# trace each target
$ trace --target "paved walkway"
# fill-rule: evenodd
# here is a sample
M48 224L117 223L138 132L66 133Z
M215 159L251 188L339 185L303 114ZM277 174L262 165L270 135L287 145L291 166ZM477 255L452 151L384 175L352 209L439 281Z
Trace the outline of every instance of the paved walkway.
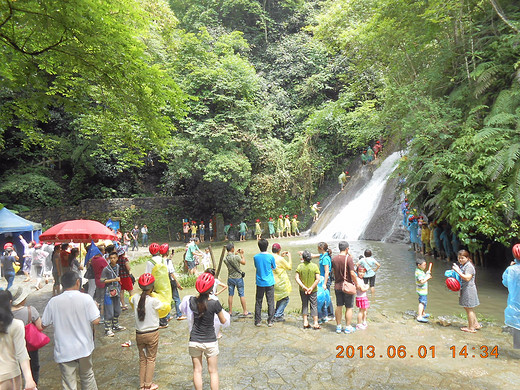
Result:
M453 326L445 327L434 324L420 324L410 318L393 313L372 314L369 318L369 329L349 335L334 333L335 323L325 324L322 330L304 330L299 315L289 315L286 323L276 323L273 328L253 326L253 320L233 318L231 326L224 330L224 336L220 342L219 369L221 389L319 389L347 387L377 389L466 389L469 383L478 389L512 389L517 385L520 362L520 351L513 350L511 336L497 327L484 328L476 334L465 334ZM138 353L136 348L132 313L127 311L121 316L121 323L129 329L116 334L114 338L104 337L102 325L96 328L95 373L100 390L119 388L126 389L138 388ZM193 389L191 360L187 352L188 322L171 320L169 327L161 331L155 378L161 389ZM59 371L52 358L52 343L40 351L41 371L40 389L59 389ZM481 345L493 346L498 345L499 357L479 358ZM355 358L336 358L337 354L350 345L354 346ZM403 358L392 357L395 345L396 353L399 345L405 345L407 356ZM39 309L44 305L48 287L33 302ZM459 356L459 350L467 344L468 357ZM209 388L209 377L206 370L204 374L204 388ZM121 348L121 343L130 340L133 345L129 348ZM451 345L456 347L456 358L452 357ZM436 358L432 357L431 345L435 347ZM424 359L418 357L418 352L427 353ZM374 346L373 358L368 357L372 351L369 345ZM365 355L360 358L360 345Z

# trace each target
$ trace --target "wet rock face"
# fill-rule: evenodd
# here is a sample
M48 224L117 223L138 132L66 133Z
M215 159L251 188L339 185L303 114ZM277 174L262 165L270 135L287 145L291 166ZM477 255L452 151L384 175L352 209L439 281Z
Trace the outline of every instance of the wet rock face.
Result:
M381 198L374 215L359 239L364 240L382 241L392 243L409 243L409 238L408 231L402 227L402 219L399 207L399 200L397 194L397 179L393 178L388 180L386 184Z

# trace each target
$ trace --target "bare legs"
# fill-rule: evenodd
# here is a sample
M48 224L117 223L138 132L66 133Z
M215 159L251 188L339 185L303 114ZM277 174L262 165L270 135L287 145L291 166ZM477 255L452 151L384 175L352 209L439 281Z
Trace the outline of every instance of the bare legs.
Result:
M209 357L207 358L208 370L210 377L210 386L211 390L219 390L218 361L218 354L217 356ZM195 390L203 390L202 371L202 355L198 357L192 357L193 369L193 381Z

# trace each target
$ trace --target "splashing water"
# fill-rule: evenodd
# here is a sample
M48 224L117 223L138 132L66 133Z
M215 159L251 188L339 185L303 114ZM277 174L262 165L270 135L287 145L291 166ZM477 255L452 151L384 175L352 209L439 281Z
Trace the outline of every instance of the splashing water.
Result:
M376 169L371 179L361 191L358 196L346 205L339 213L319 234L315 240L321 240L325 241L333 239L357 240L364 230L372 218L381 198L384 188L389 177L396 167L396 163L400 157L400 152L395 152L385 159L379 168Z

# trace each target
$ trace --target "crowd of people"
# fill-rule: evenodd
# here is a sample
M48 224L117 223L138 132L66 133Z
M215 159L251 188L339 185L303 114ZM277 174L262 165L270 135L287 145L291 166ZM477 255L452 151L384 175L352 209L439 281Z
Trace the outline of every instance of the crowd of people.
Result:
M377 159L378 155L381 151L383 147L381 141L377 140L373 147L369 146L368 144L367 148L362 151L361 158L362 164L365 165L370 163L376 159Z
M448 223L430 220L416 209L411 207L406 196L400 204L401 211L403 216L402 224L408 230L410 242L412 247L416 252L430 255L437 259L441 259L454 262L457 258L457 254L461 246L456 233Z
M22 373L28 388L35 388L39 378L38 351L26 352L22 327L32 323L39 331L49 326L54 326L55 361L59 364L63 389L77 389L77 373L82 389L97 389L92 365L93 337L91 326L102 323L106 337L113 337L114 333L127 330L118 323L121 312L128 309L122 292L128 291L130 304L135 318L136 342L139 352L140 389L158 389L153 380L155 361L159 344L159 330L168 326L169 319L188 320L190 332L188 349L193 365L193 381L196 389L202 389L202 357L206 356L212 389L218 386L217 358L219 353L218 340L222 335L222 328L229 325L231 316L252 317L254 326L262 326L261 310L264 298L267 302L266 326L271 328L275 322L286 322L285 313L294 286L299 290L303 328L319 330L324 322L335 321L337 333L350 333L367 329L368 310L375 293L376 276L381 266L368 248L355 262L346 241L338 242L339 254L334 255L326 242L317 243L317 254L307 250L299 252L299 261L295 265L289 251L284 251L278 242L269 247L268 241L262 237L258 241L259 253L253 256L256 289L254 315L247 310L243 267L246 263L244 250L235 248L234 242L228 242L223 262L227 269L227 284L217 279L214 270L209 267L197 277L196 286L198 296L187 295L181 300L179 293L182 287L177 278L172 259L175 252L166 243L149 245L150 256L145 271L137 280L139 290L134 289L135 280L123 245L103 245L87 248L92 256L86 264L84 277L88 283L82 284L81 270L70 260L75 248L65 244L54 246L50 262L58 266L56 281L64 290L49 301L41 317L34 307L25 305L28 293L23 284L0 293L0 344L7 353L0 355L0 385L20 387ZM469 253L460 249L452 269L461 279L459 303L466 311L469 324L460 329L473 334L483 326L477 322L475 310L479 303L475 280L476 272ZM520 289L518 276L520 261L520 244L513 248L515 260L504 273L503 282L510 291L505 323L520 331L518 296ZM418 298L417 322L428 322L428 281L432 278L431 267L421 255L416 261L415 281ZM185 257L203 255L198 246L199 241L197 237L190 240ZM1 264L16 262L11 249L7 245ZM235 292L239 295L241 310L237 313L232 311ZM218 296L228 290L227 312L223 308ZM331 298L330 286L334 287L335 305ZM295 266L295 277L291 281L290 272ZM359 310L354 321L354 306Z

